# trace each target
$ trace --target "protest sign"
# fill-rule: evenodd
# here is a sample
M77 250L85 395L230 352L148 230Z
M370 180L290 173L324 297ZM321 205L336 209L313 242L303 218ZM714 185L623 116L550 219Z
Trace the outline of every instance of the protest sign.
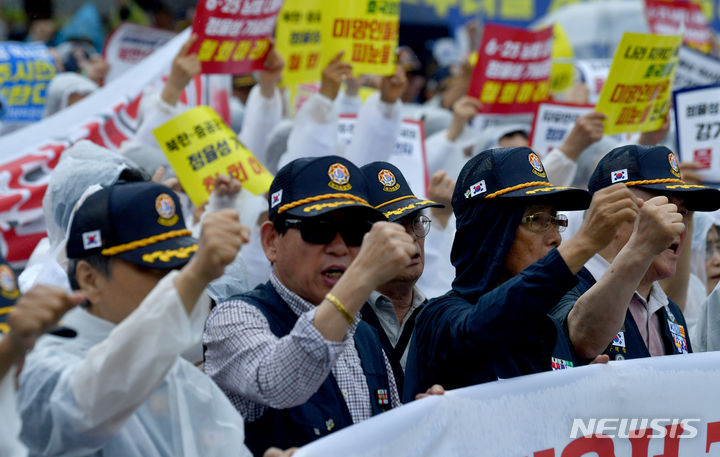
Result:
M575 105L544 102L539 104L534 117L533 126L529 139L530 147L543 157L553 149L560 146L578 118L594 109L593 105Z
M555 93L563 91L572 87L574 72L574 66L570 62L574 56L572 45L562 25L558 22L553 25L553 44L551 56L553 61L550 78L551 91Z
M680 161L693 161L699 163L702 168L698 171L706 182L714 184L720 184L720 85L685 89L674 92L675 117L678 153L680 154Z
M663 126L670 104L671 88L675 73L682 36L661 36L626 32L623 37L616 51L607 80L603 87L596 109L607 116L604 133L609 135L618 133L657 130Z
M0 137L0 186L0 246L8 261L19 268L27 260L38 242L45 236L42 202L48 183L50 173L57 164L63 152L79 140L86 139L112 150L117 150L129 139L135 136L140 126L139 111L144 92L153 87L158 91L174 57L191 33L187 30L156 51L152 59L146 59L112 82L94 92L82 100L51 117L29 125L21 130ZM210 105L225 118L229 118L230 77L226 75L198 75L181 94L180 101L188 106Z
M273 34L278 13L284 0L202 0L198 2L192 29L198 38L191 48L190 52L197 52L204 73L244 74L262 68L262 63L270 50L270 39Z
M368 74L389 75L395 72L395 52L398 46L400 1L395 0L345 0L347 1L327 2L323 4L322 59L322 66L326 65L331 59L341 51L345 52L343 60L352 64L354 74Z
M321 69L320 65L322 22L322 0L286 0L279 14L275 36L277 50L286 60L282 75L283 84L291 87L299 84L317 81L320 77Z
M293 457L337 456L350 457L392 456L397 457L433 456L454 457L478 456L489 457L720 457L720 392L716 387L720 379L720 352L710 352L618 361L507 379L455 390L417 400L331 434L299 449Z
M124 22L114 29L106 39L103 49L103 56L109 65L109 70L104 80L106 84L120 76L130 68L172 39L176 34L170 31L143 26L128 22Z
M206 202L213 189L216 177L220 174L229 174L238 179L246 189L256 195L266 192L269 188L273 177L257 159L241 144L233 130L229 128L212 108L205 106L198 106L178 116L153 130L158 143L167 157L185 191L195 206L199 207Z
M601 92L609 73L612 62L612 59L590 59L586 60L580 60L576 61L576 65L582 76L582 79L588 88L589 92L589 98L588 102L594 104L598 101Z
M701 86L720 83L720 60L696 51L684 46L679 50L678 61L678 65L675 77L673 88L678 89L689 87Z
M46 90L49 83L55 74L55 63L46 46L41 43L18 43L6 42L0 44L0 92L6 104L5 113L1 122L10 123L26 123L41 120L46 98Z
M706 53L710 51L712 46L712 34L705 16L699 4L687 1L647 0L645 11L651 32L660 35L670 35L683 33L684 43L691 47Z
M551 26L536 32L492 24L488 24L484 27L482 39L478 52L478 62L474 68L468 92L469 96L478 98L483 105L480 112L498 114L532 113L538 102L545 100L549 93L549 82L551 67L551 54L553 42Z
M389 156L387 161L398 167L418 197L425 198L429 184L429 176L427 168L427 159L425 146L423 125L421 121L404 119L394 149ZM340 115L338 122L338 143L347 146L351 142L357 120L356 115Z

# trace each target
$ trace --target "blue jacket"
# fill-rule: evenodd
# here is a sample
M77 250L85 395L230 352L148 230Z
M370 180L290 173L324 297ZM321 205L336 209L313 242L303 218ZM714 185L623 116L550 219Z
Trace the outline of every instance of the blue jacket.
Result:
M673 301L668 298L668 304L660 310L661 314L659 317L660 333L665 351L665 355L693 352L687 332L687 325L681 310ZM628 308L622 327L614 339L610 341L604 353L608 355L611 360L617 360L650 357L648 349ZM563 322L563 326L567 328L567 317L577 299L592 287L596 282L593 276L589 274L581 276L578 285L565 295L553 311L553 316L559 321Z
M306 444L314 440L352 424L352 418L334 376L330 374L314 395L304 404L288 409L280 409L268 408L258 420L246 424L246 444L253 454L261 456L267 448L274 446L283 449ZM355 332L354 339L368 386L373 416L391 408L389 382L382 349L377 332L364 322L360 322ZM273 333L278 337L282 337L290 333L298 318L268 281L250 291L232 298L244 301L258 308L266 318Z
M551 366L551 358L558 336L558 327L548 315L550 310L578 281L555 248L550 253L501 285L479 296L475 302L471 302L454 290L443 296L430 300L418 318L408 358L403 399L407 401L436 383L449 389L549 370Z

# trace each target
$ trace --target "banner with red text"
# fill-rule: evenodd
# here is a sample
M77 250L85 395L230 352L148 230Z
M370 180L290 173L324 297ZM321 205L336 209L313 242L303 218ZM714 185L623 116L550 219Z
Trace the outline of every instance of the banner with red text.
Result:
M697 3L686 1L646 0L645 12L651 32L660 35L666 35L683 34L683 40L686 45L706 53L710 52L712 45L712 33L702 7Z
M262 63L270 50L270 39L273 34L278 14L283 4L283 0L200 0L197 4L192 30L199 37L191 48L191 52L197 52L204 73L244 74L262 68Z
M79 140L86 139L112 150L117 150L126 141L134 136L139 126L140 107L144 90L154 85L160 92L163 77L168 72L174 56L191 33L187 29L154 53L152 59L145 59L118 78L77 103L50 117L0 138L0 249L14 266L20 266L28 258L35 246L45 235L42 207L42 201L52 169L56 166L63 151ZM194 79L181 95L180 101L189 106L211 105L228 123L229 113L230 77L225 75L201 75Z
M301 448L293 457L339 456L348 457L371 457L380 456L405 457L426 456L465 457L469 456L502 457L720 457L720 367L720 353L713 352L619 361L502 380L448 392L442 396L433 396L413 402L337 432Z
M674 92L674 98L677 144L681 162L688 161L696 162L701 168L697 171L706 182L715 185L720 184L720 85L713 85L679 90Z
M482 39L478 52L478 62L474 68L468 92L470 96L479 98L483 106L480 112L502 114L533 113L537 104L548 97L552 62L551 57L553 42L553 28L549 27L538 31L532 31L493 24L485 24Z

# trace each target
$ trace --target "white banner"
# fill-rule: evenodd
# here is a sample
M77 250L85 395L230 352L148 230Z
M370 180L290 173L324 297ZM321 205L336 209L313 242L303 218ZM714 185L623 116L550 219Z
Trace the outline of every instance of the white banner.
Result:
M720 83L720 60L713 58L683 45L680 49L678 57L678 65L673 86L674 89L678 89Z
M115 79L171 40L177 34L170 31L143 26L132 23L123 23L112 31L106 40L103 50L103 56L109 64L109 70L105 80L106 84Z
M77 103L50 117L0 138L0 246L8 261L19 267L27 259L37 243L45 234L42 209L42 199L48 183L50 173L57 163L64 150L81 139L87 139L109 149L118 149L124 142L133 137L139 125L138 116L143 90L155 83L160 91L163 76L168 72L173 58L190 34L189 28L159 49L149 58L136 65L120 77ZM223 75L201 76L192 81L181 95L180 100L189 106L210 105L227 121L229 116L230 77Z
M678 150L681 162L686 161L693 161L702 165L700 172L707 183L720 184L720 85L706 87L687 89L674 92L674 100Z
M394 150L386 161L398 167L416 196L423 199L427 198L427 190L429 183L423 125L421 121L405 119L402 124ZM346 146L350 144L357 120L355 115L341 115L338 122L338 142Z
M335 456L352 457L368 456L414 457L418 456L467 457L681 457L720 456L720 353L715 352L620 361L509 379L447 392L444 396L434 396L416 401L335 433L301 448L293 457Z
M576 65L581 74L584 81L589 90L589 103L593 104L597 103L604 84L607 79L610 69L612 63L612 59L591 59L587 60L577 60Z
M549 153L552 149L560 146L574 124L577 118L593 110L594 106L572 105L553 103L544 103L539 104L538 109L534 118L533 127L530 137L530 142L531 148L543 157Z

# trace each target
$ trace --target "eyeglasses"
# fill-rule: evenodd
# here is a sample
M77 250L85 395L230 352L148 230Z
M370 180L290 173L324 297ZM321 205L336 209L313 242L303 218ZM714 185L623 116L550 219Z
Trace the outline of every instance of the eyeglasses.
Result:
M528 224L530 230L534 232L542 232L547 231L552 224L557 228L558 232L562 232L568 227L568 219L566 215L562 214L555 215L545 212L540 212L529 216L524 216L520 222L523 223Z
M411 220L408 218L404 218L399 221L403 226L411 228L413 233L419 238L424 238L429 233L431 226L431 220L428 216L422 215L418 215Z
M330 220L316 219L288 219L284 221L285 228L296 228L300 230L301 237L305 242L322 245L331 243L339 232L347 246L356 247L361 245L365 234L370 230L372 223L368 221L355 221L342 223L338 223Z
M705 252L706 260L710 260L714 256L715 252L720 252L720 240L716 241L710 241L706 242L706 248Z

